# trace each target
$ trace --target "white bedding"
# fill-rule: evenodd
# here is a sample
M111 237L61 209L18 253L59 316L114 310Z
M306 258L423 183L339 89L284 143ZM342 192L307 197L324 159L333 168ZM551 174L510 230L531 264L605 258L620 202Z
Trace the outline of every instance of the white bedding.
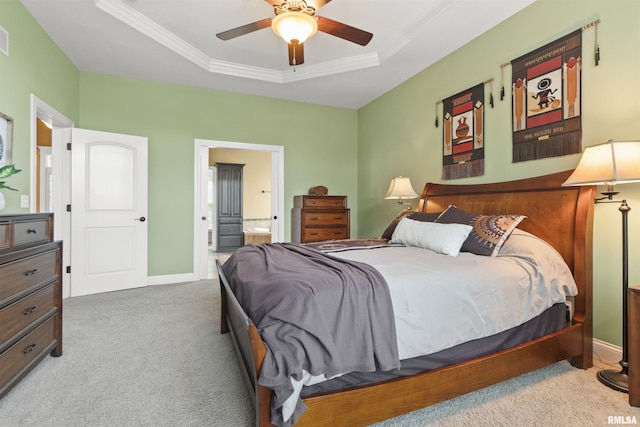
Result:
M556 303L566 302L566 295L577 295L577 288L571 272L559 254L547 243L524 231L515 230L495 258L463 252L454 257L415 247L393 247L335 252L334 256L367 263L375 267L387 281L391 295L396 326L399 355L401 360L440 351L471 340L487 337L519 325L535 317ZM322 380L323 376L308 376L299 383L291 380L298 392L304 384L309 385ZM289 399L283 408L283 416L291 410L298 396L294 392L295 400Z
M519 325L537 316L554 304L566 301L566 295L576 295L577 289L570 271L558 253L544 242L527 233L518 230L507 242L497 257L480 256L465 252L453 257L414 247L393 247L381 249L347 251L332 254L339 257L367 263L375 267L387 281L392 299L400 360L428 354L452 347L458 344L498 333Z

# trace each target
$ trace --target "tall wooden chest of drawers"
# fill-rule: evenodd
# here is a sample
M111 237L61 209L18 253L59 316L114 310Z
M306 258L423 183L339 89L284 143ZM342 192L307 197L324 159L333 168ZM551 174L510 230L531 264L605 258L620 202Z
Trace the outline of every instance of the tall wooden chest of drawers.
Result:
M53 242L53 214L0 215L0 399L49 353L54 356L60 356L62 352L62 329L61 242Z
M350 211L347 207L347 196L303 196L294 196L294 206L292 210L292 227L291 238L293 242L300 243L304 243L338 239L346 239L350 238Z

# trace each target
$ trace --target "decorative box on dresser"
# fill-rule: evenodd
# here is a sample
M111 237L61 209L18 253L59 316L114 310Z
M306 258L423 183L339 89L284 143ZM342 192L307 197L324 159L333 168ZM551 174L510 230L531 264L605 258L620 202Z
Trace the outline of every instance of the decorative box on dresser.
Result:
M294 196L294 206L292 210L292 227L291 238L293 242L300 243L304 243L338 239L346 239L350 238L350 211L347 207L347 196L316 196L302 195L300 196Z
M0 399L49 353L56 357L62 355L62 331L61 242L53 242L53 214L0 215Z

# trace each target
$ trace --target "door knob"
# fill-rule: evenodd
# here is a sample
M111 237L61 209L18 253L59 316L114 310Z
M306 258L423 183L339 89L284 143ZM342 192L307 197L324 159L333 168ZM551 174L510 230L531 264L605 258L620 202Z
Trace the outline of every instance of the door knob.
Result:
M141 218L136 218L134 219L141 222L145 222L146 220L146 218L145 217L139 217Z
M205 220L206 222L207 218L206 216L202 216L201 218L204 222Z

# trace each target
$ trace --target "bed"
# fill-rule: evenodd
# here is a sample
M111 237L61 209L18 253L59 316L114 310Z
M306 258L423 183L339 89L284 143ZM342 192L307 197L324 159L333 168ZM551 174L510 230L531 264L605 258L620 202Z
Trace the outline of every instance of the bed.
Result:
M353 385L343 389L312 393L301 398L306 408L295 425L318 425L344 426L367 425L419 409L517 376L566 359L577 367L585 369L592 366L592 232L594 187L561 187L572 171L567 171L551 175L515 181L491 184L467 185L426 184L422 193L418 211L425 214L442 212L452 205L469 212L491 215L506 213L516 213L527 218L517 225L520 231L534 234L548 243L561 255L573 276L577 292L572 301L573 312L570 323L556 331L496 352L406 376L388 379L366 385ZM234 294L222 266L218 263L222 300L222 333L229 332L254 404L257 426L271 426L271 408L274 391L257 383L267 354L267 348L253 321L245 312Z

